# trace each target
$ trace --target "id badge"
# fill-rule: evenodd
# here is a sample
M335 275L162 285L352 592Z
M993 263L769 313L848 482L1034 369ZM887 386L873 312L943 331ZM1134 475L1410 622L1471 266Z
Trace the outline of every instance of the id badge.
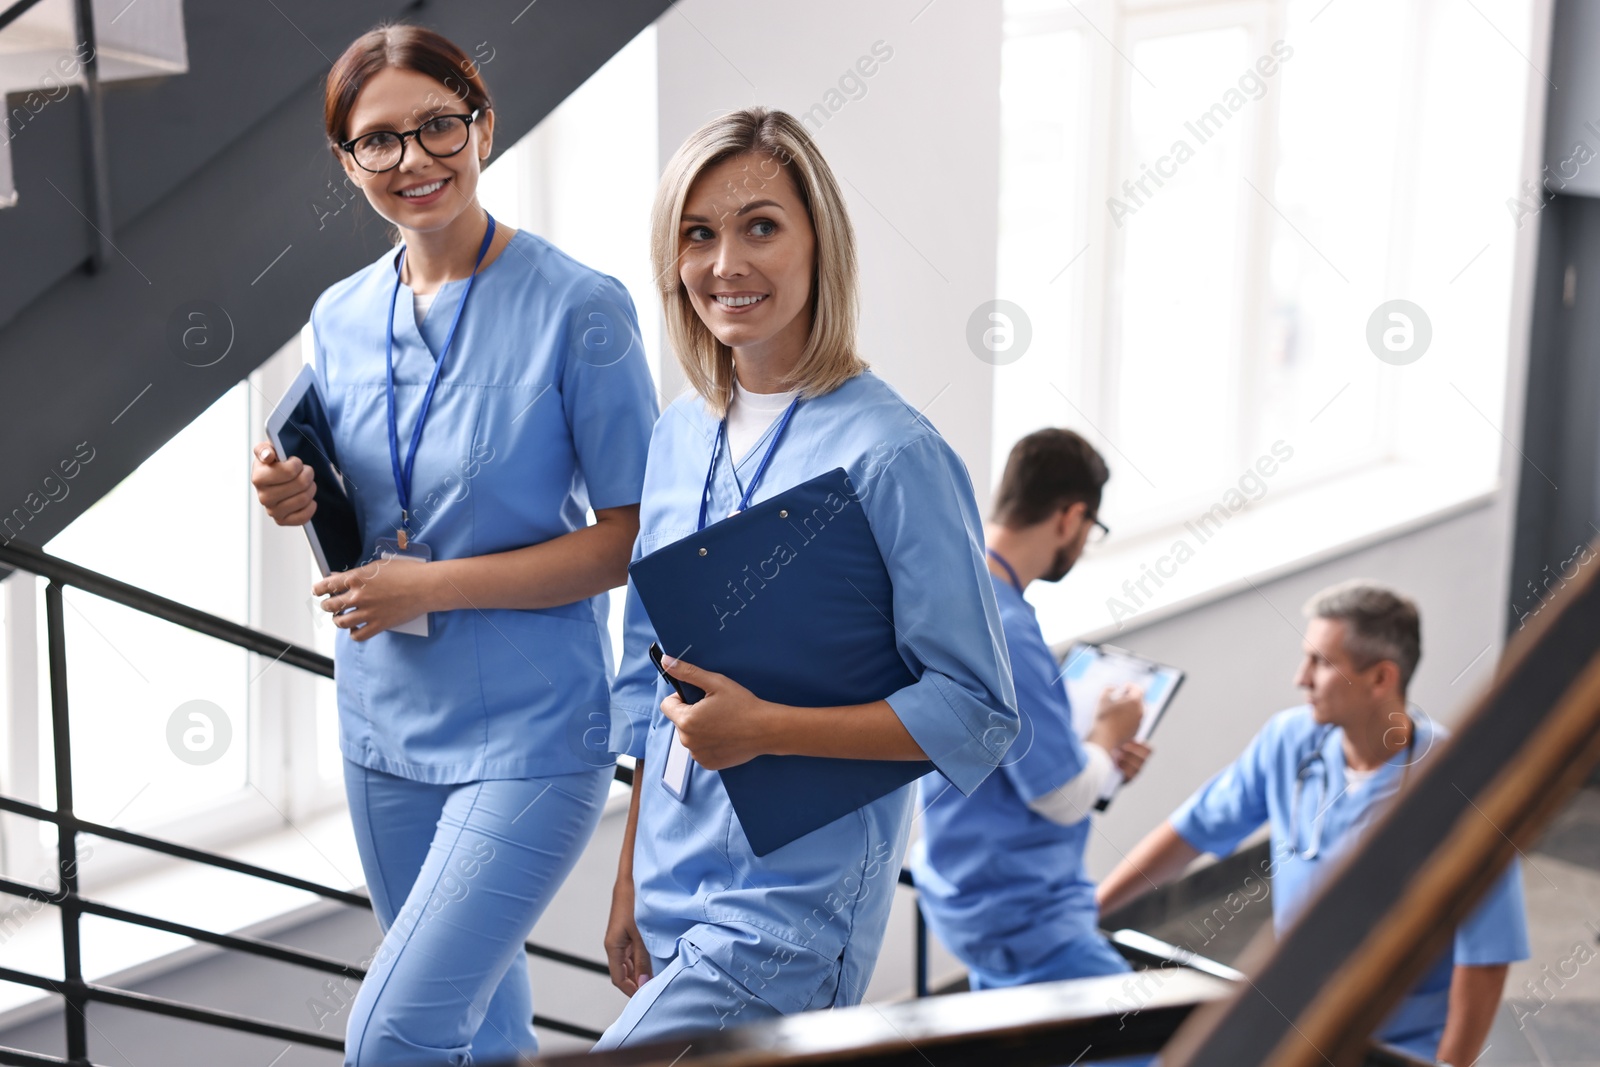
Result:
M427 545L415 540L409 540L405 548L401 548L397 540L393 538L379 538L376 543L378 560L376 565L381 566L389 560L398 557L414 559L424 562L431 562L431 551ZM430 630L428 612L390 628L388 632L423 637L429 636Z
M674 723L668 752L663 769L662 782L665 789L680 801L686 801L691 768L693 761L688 749L680 742Z

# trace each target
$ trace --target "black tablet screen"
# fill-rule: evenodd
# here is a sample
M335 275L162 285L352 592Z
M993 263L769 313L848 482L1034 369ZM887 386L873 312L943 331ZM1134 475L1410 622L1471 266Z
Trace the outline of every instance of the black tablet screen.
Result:
M313 470L317 488L315 500L317 506L311 521L330 571L351 570L361 562L363 542L355 509L346 492L339 472L330 424L319 394L313 383L304 393L282 426L278 436L286 456L295 456Z

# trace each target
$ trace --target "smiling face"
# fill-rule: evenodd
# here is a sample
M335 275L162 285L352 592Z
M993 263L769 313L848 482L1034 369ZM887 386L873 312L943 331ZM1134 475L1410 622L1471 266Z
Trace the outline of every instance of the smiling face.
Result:
M391 223L409 230L426 232L444 228L474 204L481 166L492 148L493 112L486 109L469 128L466 146L456 154L438 159L421 149L415 137L407 138L402 163L386 172L372 173L358 166L348 152L338 151L347 174L364 192L374 209ZM416 71L388 67L372 76L355 100L344 135L347 141L375 131L403 132L413 130L440 114L466 114L472 110L438 81Z
M793 180L772 156L762 153L744 153L705 169L689 189L679 227L679 276L700 319L717 339L734 350L736 363L797 361L811 333L816 238L812 223Z

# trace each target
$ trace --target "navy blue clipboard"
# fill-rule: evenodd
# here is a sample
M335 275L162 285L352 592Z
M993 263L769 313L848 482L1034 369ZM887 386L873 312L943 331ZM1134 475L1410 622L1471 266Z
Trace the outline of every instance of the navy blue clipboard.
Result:
M731 677L763 699L806 708L852 705L883 699L917 680L897 649L891 582L861 504L845 471L838 467L641 558L630 566L630 575L663 649L696 665ZM761 857L933 771L929 761L885 761L765 755L719 773L753 853Z

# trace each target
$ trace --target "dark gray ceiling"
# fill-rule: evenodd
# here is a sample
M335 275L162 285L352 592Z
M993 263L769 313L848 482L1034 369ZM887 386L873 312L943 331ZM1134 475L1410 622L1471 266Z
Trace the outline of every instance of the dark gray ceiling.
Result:
M50 104L11 131L18 205L0 213L0 430L7 458L0 471L0 538L43 544L293 336L322 289L374 259L387 244L386 224L346 190L321 132L322 78L350 39L382 20L399 19L430 25L477 54L496 99L498 144L511 145L665 9L671 0L487 0L404 4L389 0L275 0L267 4L188 0L185 9L190 71L171 78L106 86L105 112L115 251L98 274L85 269L97 239L87 217L82 100L76 93ZM170 336L187 311L206 308L219 361L204 368ZM82 445L95 451L60 500L60 468ZM185 503L178 492L149 502L151 522Z

